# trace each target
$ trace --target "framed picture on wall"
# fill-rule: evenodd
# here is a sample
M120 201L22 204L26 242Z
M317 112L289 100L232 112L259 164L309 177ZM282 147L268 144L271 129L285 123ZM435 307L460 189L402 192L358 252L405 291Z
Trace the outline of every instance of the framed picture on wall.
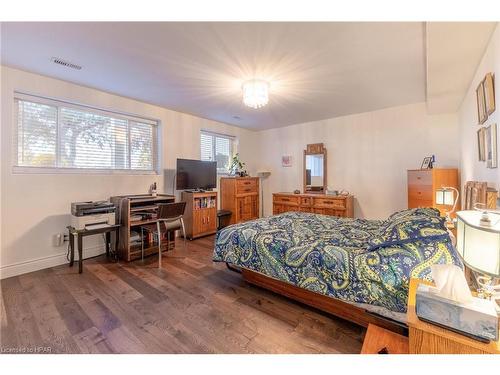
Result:
M497 168L498 164L497 143L497 124L493 124L486 128L486 132L487 158L487 168Z
M282 166L285 167L291 167L292 165L292 157L289 155L283 155L282 158Z
M485 128L481 127L477 132L478 152L478 160L481 161L486 161L486 155L485 146L486 148L485 139Z
M484 89L484 85L483 80L478 86L476 90L477 107L478 115L478 124L482 124L486 121L487 117L485 98Z
M485 99L486 112L488 116L492 114L495 110L495 98L494 79L494 75L491 73L487 73L483 82Z

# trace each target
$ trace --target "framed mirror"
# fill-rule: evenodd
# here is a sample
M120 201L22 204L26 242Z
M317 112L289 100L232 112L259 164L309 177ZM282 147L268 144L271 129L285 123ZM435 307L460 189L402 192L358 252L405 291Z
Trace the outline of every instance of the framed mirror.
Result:
M315 144L308 144L304 153L304 193L313 193L324 194L326 190L327 180L326 172L327 162L327 153L323 143L319 143Z

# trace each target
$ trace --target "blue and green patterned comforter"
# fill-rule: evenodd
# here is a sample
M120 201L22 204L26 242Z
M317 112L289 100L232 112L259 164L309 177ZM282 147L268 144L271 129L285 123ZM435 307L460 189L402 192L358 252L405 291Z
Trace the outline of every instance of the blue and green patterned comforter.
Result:
M301 212L289 212L227 227L218 232L213 257L214 261L227 262L312 291L350 302L381 306L396 312L405 312L410 278L414 277L430 279L430 265L438 263L451 263L462 266L458 255L444 226L444 221L436 210L430 209L403 210L384 221L340 218Z

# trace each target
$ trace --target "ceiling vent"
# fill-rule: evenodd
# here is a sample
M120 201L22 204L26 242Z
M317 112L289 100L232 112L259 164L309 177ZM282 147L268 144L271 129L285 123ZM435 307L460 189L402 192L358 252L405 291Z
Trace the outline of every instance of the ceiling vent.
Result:
M70 68L78 70L81 70L82 68L81 66L74 64L59 58L54 57L50 60L56 64L57 64Z

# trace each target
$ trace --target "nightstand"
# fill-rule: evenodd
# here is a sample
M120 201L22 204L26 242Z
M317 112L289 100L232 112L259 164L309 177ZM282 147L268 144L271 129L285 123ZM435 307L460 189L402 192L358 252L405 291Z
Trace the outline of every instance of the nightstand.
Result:
M410 354L500 354L500 343L499 341L486 344L468 337L426 322L421 321L416 315L415 308L415 299L417 287L421 283L431 284L427 282L417 279L410 279L410 286L408 304L407 322L409 329L409 350Z

